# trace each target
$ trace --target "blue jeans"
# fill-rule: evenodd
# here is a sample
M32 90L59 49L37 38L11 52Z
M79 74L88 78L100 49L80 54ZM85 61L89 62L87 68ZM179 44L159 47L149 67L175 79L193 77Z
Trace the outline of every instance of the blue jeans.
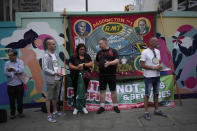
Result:
M153 87L153 94L159 94L160 80L160 76L156 77L144 77L145 85L145 94L146 96L150 96L151 90Z

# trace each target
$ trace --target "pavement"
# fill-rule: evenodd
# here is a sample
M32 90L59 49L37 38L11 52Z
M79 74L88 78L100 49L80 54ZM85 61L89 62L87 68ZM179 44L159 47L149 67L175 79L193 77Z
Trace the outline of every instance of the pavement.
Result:
M161 110L167 114L167 118L159 116L153 115L154 108L150 106L149 110L151 113L151 119L152 120L148 121L143 118L144 109L140 108L128 110L121 110L121 113L116 113L113 111L106 111L101 114L96 114L96 112L90 112L86 114L81 113L76 116L72 116L72 111L65 111L65 116L56 117L57 123L49 123L46 118L47 114L40 111L40 108L24 109L25 118L20 118L18 117L12 120L8 118L8 121L5 123L0 123L0 131L55 131L53 130L60 131L62 130L67 131L196 131L197 127L197 99L193 99L182 99L183 105L181 106L179 105L178 100L175 100L176 107L160 107Z

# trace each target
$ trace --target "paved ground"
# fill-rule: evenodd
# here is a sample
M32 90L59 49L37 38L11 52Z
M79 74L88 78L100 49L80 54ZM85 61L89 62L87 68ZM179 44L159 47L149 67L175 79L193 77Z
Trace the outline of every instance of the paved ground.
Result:
M149 121L144 120L142 116L143 114L143 109L121 110L121 114L118 114L113 111L107 111L99 115L94 112L90 112L86 115L82 114L78 114L77 116L73 116L71 111L66 111L65 116L61 117L57 117L57 123L49 123L46 119L46 113L42 113L39 108L27 109L24 110L25 117L21 118L17 117L17 118L13 120L9 119L6 123L0 123L0 131L42 131L40 130L47 131L55 131L53 130L60 131L62 130L67 131L197 131L197 99L183 99L183 106L179 106L178 101L176 101L176 107L164 107L160 108L169 116L166 118L158 116L152 115L152 119ZM150 108L150 111L153 112L153 108Z

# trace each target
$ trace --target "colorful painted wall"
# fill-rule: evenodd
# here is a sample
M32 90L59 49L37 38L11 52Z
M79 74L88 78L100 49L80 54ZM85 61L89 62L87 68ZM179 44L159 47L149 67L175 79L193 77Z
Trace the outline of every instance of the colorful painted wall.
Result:
M41 94L43 92L46 90L42 68L42 58L44 54L46 47L46 42L49 38L55 40L57 47L56 53L58 53L60 58L60 65L64 68L64 49L65 51L64 44L64 19L60 15L60 13L18 13L16 18L17 18L16 22L11 22L0 23L0 48L1 48L0 52L1 56L0 63L0 73L1 71L0 78L0 105L5 105L6 107L9 103L7 93L7 78L3 75L4 69L4 65L7 60L6 58L7 50L6 48L12 48L17 49L19 56L24 62L25 68L25 73L27 77L28 75L29 81L25 85L25 92L24 103L32 103L43 102L44 100ZM70 46L68 42L67 46L70 51ZM67 59L70 59L67 51Z
M64 66L64 37L64 20L60 13L16 13L16 22L0 22L0 54L1 58L5 56L6 58L6 49L11 47L17 49L19 53L19 58L23 60L25 65L25 73L30 79L25 86L25 92L24 103L35 103L44 101L41 94L45 89L44 79L42 69L42 58L44 51L46 48L46 39L54 39L57 45L57 49L56 53L58 53L60 57L60 62L61 66ZM165 31L169 50L172 54L172 58L174 63L175 71L177 78L177 82L178 86L182 93L197 93L197 61L195 57L197 57L197 52L196 54L197 46L197 15L193 12L165 12L163 18ZM6 84L7 80L3 73L4 65L6 60L5 58L0 60L0 103L1 107L8 105L7 86ZM168 67L169 61L162 31L163 31L160 18L158 15L157 20L157 35L159 39L160 43L160 48L162 55L161 54L164 64ZM68 62L70 51L70 43L66 35L66 42L67 40L66 49L67 49L66 54L66 62ZM69 28L65 28L68 36L70 32ZM67 15L75 15L81 13L70 13ZM68 25L68 21L66 21L66 25Z
M157 21L157 34L161 39L160 45L164 43L163 36L163 32L165 32L166 40L168 44L169 51L171 52L173 60L176 77L177 84L179 89L180 89L181 94L193 93L197 93L197 40L197 16L196 12L165 12L163 15L163 19L160 19L162 18L158 16ZM163 25L162 27L161 21L163 21ZM166 56L165 55L164 53L162 57ZM164 47L161 51L165 49Z

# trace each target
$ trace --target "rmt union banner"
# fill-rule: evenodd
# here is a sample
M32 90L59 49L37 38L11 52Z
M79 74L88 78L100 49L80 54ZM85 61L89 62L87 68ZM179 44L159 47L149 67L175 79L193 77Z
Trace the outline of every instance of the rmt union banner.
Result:
M139 61L141 53L143 49L147 48L148 44L148 39L152 36L154 36L155 30L155 15L154 11L149 13L144 13L142 14L138 13L134 14L114 15L109 15L105 16L101 15L79 16L70 16L70 20L73 48L74 53L76 46L80 43L84 43L87 48L87 52L91 57L94 62L95 60L96 54L100 49L98 43L99 40L104 37L108 39L109 46L117 50L119 54L120 63L119 63L117 71L117 79L124 78L137 78L142 76L142 70L139 65ZM92 75L96 77L98 76L98 68L95 64L94 69Z

